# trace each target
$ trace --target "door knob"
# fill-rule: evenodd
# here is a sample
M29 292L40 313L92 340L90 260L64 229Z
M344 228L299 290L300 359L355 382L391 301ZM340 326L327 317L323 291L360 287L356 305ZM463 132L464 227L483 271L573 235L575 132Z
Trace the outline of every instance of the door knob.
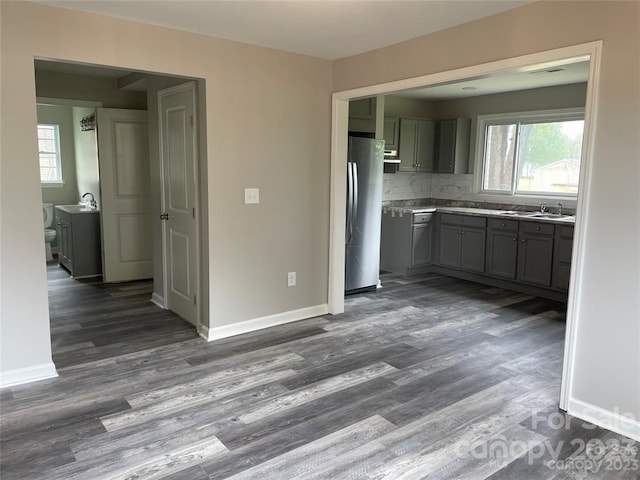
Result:
M160 215L160 219L163 220L168 220L169 218L169 217L168 213L163 213Z

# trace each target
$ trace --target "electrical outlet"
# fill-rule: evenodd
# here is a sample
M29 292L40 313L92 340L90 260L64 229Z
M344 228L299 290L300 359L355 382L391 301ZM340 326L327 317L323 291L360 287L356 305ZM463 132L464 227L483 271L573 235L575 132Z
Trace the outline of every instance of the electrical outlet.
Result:
M295 286L296 284L296 272L288 272L287 277L287 286L290 287Z
M259 204L259 188L245 188L245 204Z

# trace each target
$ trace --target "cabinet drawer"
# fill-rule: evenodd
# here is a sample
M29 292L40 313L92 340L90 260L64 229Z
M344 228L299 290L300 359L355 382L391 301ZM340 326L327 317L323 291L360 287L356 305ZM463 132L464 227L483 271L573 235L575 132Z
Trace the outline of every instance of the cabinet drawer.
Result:
M478 227L482 228L486 227L486 217L452 214L442 213L440 219L441 223L445 224L458 225L473 227Z
M497 230L512 232L518 232L518 220L505 220L493 218L488 218L488 226L490 229Z
M547 223L539 223L535 222L522 221L520 224L520 231L524 233L546 235L553 235L555 230L555 225Z
M413 214L413 224L421 224L430 222L433 218L433 213L415 213L417 214Z

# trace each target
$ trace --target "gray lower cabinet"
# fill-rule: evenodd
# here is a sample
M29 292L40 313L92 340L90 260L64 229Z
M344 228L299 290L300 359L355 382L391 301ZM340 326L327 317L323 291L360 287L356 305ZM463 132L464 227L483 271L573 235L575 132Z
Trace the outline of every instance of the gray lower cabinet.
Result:
M382 216L381 246L380 265L381 270L402 274L420 273L432 263L433 213L408 213L401 215L388 212Z
M565 225L558 225L556 226L552 280L552 287L562 290L567 291L569 286L574 228L573 226Z
M441 214L440 219L438 243L438 263L443 266L457 268L474 272L484 272L485 264L486 218L482 217L451 214Z
M432 223L426 223L424 224L414 224L412 228L411 255L411 266L413 267L431 264L432 258L432 236L433 228Z
M518 281L546 287L551 285L555 225L552 224L523 221L520 222L519 235L518 258L517 279Z
M518 232L518 220L504 220L489 218L488 221L487 242L486 257L486 273L493 276L512 280L516 278L517 270Z
M58 262L69 271L74 278L98 276L102 273L100 228L100 217L99 212L90 212L72 213L56 208L56 224L58 247Z

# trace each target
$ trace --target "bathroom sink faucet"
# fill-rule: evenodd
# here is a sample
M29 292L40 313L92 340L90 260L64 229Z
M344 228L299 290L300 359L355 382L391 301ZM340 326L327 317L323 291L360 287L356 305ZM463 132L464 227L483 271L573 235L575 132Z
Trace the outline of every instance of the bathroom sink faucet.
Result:
M545 213L547 210L546 204L543 201L540 205L540 213Z
M558 203L558 213L559 215L563 215L563 207L562 203Z
M91 200L89 202L92 209L96 209L97 207L97 203L94 196L91 192L88 192L82 195L83 200L86 196L90 195L91 196Z

